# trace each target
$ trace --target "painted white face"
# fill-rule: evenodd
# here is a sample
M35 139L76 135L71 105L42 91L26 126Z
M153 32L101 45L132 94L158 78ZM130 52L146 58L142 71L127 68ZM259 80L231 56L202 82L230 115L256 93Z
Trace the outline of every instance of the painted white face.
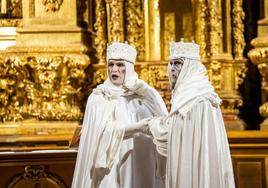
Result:
M119 86L123 85L125 78L126 71L125 62L123 60L119 60L111 59L108 62L108 71L109 77L111 81L114 85Z
M176 59L170 60L168 68L169 68L169 76L171 84L172 84L172 88L174 88L177 80L181 71L184 61L184 59L182 58L178 58L180 59Z

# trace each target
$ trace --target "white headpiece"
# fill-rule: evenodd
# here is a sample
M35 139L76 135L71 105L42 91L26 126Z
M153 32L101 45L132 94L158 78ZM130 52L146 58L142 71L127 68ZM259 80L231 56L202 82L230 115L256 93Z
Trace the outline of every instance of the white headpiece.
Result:
M185 57L191 59L200 60L199 49L200 49L199 45L193 42L183 42L183 40L179 41L181 42L173 42L175 41L170 42L170 55L169 59L177 59L181 57Z
M109 46L108 44L106 57L107 63L109 59L121 59L126 60L134 64L136 59L137 53L136 49L132 46L126 43L127 42L123 43L118 42L114 42L110 45Z

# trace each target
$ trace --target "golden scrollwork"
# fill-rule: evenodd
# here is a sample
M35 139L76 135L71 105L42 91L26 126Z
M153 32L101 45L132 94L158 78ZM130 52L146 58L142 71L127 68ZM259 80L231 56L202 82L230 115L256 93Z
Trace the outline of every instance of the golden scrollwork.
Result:
M23 56L7 57L5 61L2 61L1 67L6 74L1 74L1 121L17 121L30 118L35 118L41 120L63 120L76 121L81 120L82 117L81 104L83 100L83 95L81 91L85 78L85 70L89 63L88 58L74 55L64 56L60 55L58 56ZM4 101L7 99L8 103Z
M200 11L199 15L200 17L199 28L196 29L200 32L196 35L198 37L200 45L200 52L201 58L206 58L208 55L207 50L208 46L206 41L208 41L208 25L206 20L208 16L208 9L205 0L200 0L199 3L199 7Z
M268 117L268 102L265 102L265 103L261 105L259 109L260 113L263 117Z
M234 68L235 78L234 82L235 88L234 86L235 90L238 90L240 85L240 83L241 85L246 75L247 68L244 63L236 63L235 67Z
M46 169L44 165L32 165L30 166L25 166L25 172L14 177L11 181L11 183L9 183L8 188L16 188L35 187L41 187L60 188L67 188L67 187L66 183L62 180L62 178L52 173L46 172Z
M10 0L11 5L10 6L11 17L16 18L21 18L22 16L22 0Z
M0 121L4 122L7 121L13 121L11 120L18 121L23 119L23 118L21 114L22 109L21 108L23 104L24 98L24 91L26 87L26 81L29 76L29 73L25 66L25 62L20 61L18 58L11 58L4 61L3 58L0 62L0 73L1 71L0 80Z
M0 27L21 27L22 25L22 20L20 19L0 19Z
M209 32L210 38L209 42L210 50L210 54L212 57L216 56L220 53L221 47L222 30L221 23L221 15L220 6L217 5L219 4L218 0L209 0L208 2L208 6L210 25L210 34Z
M140 78L144 80L149 84L155 88L161 90L166 89L168 88L163 88L162 81L166 82L168 81L167 72L167 65L147 65L140 65Z
M42 2L45 7L45 9L47 12L50 11L54 12L59 10L61 5L62 5L63 1L64 0L42 0Z
M126 39L129 43L134 45L139 53L137 59L140 60L144 60L144 56L145 50L144 45L145 47L144 30L144 19L142 7L142 4L140 0L129 0L127 1L126 2L126 14L125 12L126 18Z
M99 63L104 64L106 60L106 48L107 38L106 31L107 33L106 22L106 18L104 1L102 0L97 0L96 3L96 9L95 13L96 17L96 20L94 24L94 27L96 34L94 41L96 47L97 57L99 61Z
M263 47L265 48L256 48L250 51L248 54L253 63L257 65L260 72L262 76L262 89L266 92L268 92L268 63L267 65L268 59L268 47Z
M222 82L223 78L222 71L222 66L220 62L215 60L212 60L208 68L208 76L212 84L216 90L220 90L222 87Z
M110 6L111 8L111 14L110 18L108 18L110 21L110 33L109 42L114 41L118 41L123 42L124 40L124 21L123 16L124 18L123 11L123 0L111 0Z
M243 19L245 18L245 14L243 10L242 5L243 1L241 0L237 0L233 1L232 17L233 23L233 40L234 38L233 47L235 59L243 59L243 53L245 46L244 33L243 35L244 31Z
M94 71L93 76L92 86L94 87L99 84L103 83L106 79L107 78L107 74L106 65L101 65L103 66L98 66L94 67Z
M140 79L144 80L145 81L150 85L157 89L158 91L164 99L164 100L166 103L168 110L170 107L170 90L167 71L167 64L162 62L161 63L151 64L142 64L137 65L137 67L139 71Z

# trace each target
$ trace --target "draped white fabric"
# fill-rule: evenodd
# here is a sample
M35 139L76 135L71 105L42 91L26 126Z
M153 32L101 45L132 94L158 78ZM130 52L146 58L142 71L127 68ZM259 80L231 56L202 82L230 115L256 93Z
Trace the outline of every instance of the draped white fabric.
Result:
M152 119L149 123L150 129L154 137L154 141L160 154L167 156L166 183L166 188L235 188L230 153L224 123L219 105L221 101L208 80L206 76L206 69L200 62L195 60L185 59L181 72L179 76L172 94L171 111L167 117L160 117Z
M124 140L124 127L129 124L134 123L144 118L156 116L162 116L168 114L165 105L160 95L151 87L144 82L138 79L133 64L126 62L126 77L123 87L115 87L108 78L104 84L99 85L88 98L83 124L78 153L74 175L73 177L72 188L93 188L97 187L106 188L115 188L119 187L128 188L152 188L163 187L164 185L156 175L157 168L156 161L157 152L156 152L151 138L143 134L136 135L132 138Z

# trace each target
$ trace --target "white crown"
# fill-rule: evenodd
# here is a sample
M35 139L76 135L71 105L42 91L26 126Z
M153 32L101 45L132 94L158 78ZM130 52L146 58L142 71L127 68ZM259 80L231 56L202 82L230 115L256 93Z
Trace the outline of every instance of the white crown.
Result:
M180 42L173 42L175 41L170 42L170 55L169 59L177 59L181 57L183 57L191 59L200 60L199 49L200 49L199 45L193 42L183 42L182 38Z
M134 64L136 59L137 53L136 49L132 46L126 43L127 42L123 43L118 42L114 42L110 45L109 46L108 44L106 57L107 63L109 59L121 59L126 60Z

